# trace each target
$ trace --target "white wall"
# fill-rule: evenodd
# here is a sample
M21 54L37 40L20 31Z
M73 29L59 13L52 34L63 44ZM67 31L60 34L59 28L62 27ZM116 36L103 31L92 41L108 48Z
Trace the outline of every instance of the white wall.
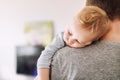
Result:
M55 29L55 34L59 32L69 25L70 22L75 13L84 6L85 0L0 0L0 80L33 80L33 77L29 77L24 75L17 75L15 71L16 69L16 60L15 56L16 56L15 50L15 46L17 45L21 45L25 44L25 39L23 31L24 27L24 24L30 21L42 21L47 20L53 21Z

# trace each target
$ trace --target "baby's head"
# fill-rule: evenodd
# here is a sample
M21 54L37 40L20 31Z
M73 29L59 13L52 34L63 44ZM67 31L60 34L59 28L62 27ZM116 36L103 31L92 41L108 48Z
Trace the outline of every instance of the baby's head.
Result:
M102 37L109 29L108 18L105 12L101 9L97 7L93 6L87 6L83 8L74 18L74 19L73 23L65 34L69 34L67 38L65 39L69 39L65 42L69 41L68 42L69 45L73 45L72 47L76 46L77 44L77 47L83 47L90 44L94 41L95 41ZM79 44L77 43L78 41L79 43Z

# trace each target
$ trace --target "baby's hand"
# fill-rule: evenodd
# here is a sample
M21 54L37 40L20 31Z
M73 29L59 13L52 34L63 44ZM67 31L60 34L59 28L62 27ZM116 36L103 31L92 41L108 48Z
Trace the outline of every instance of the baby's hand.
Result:
M63 38L66 44L67 45L71 47L78 48L85 47L81 45L78 41L79 40L73 39L72 40L72 35L69 30L68 28L64 33Z

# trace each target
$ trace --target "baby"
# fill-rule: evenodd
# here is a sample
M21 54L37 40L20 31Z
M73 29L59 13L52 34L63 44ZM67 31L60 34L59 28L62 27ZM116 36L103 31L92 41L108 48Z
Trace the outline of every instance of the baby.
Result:
M101 38L109 29L108 17L107 16L105 12L101 9L97 7L93 6L87 6L85 7L74 17L73 22L70 26L71 27L68 27L66 31L59 34L54 38L51 44L46 47L44 51L42 51L42 53L38 60L37 64L38 74L38 80L49 80L49 70L52 58L56 52L57 51L62 48L66 46L74 47L75 48L79 48L84 47L91 44L92 42L97 40Z

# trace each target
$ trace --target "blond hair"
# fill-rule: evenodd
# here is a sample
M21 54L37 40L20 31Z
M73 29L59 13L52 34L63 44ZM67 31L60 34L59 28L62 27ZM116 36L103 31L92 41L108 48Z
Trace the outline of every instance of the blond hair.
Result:
M108 30L109 29L108 18L108 17L104 10L101 9L95 6L87 6L85 7L76 15L74 19L75 19L75 24L76 22L81 24L84 29L88 29L92 31L93 32L98 32L99 33L99 37L103 36Z

